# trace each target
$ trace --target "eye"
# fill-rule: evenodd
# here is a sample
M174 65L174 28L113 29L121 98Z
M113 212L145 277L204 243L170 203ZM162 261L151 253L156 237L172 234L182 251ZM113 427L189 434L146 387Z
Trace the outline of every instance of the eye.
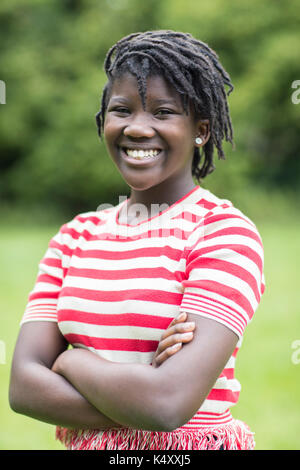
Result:
M113 107L109 109L108 108L108 112L114 112L120 114L128 114L130 112L129 109L123 106L115 106Z
M160 108L162 109L158 109L155 113L155 117L156 116L160 118L168 117L170 115L175 114L177 113L173 110L169 108Z

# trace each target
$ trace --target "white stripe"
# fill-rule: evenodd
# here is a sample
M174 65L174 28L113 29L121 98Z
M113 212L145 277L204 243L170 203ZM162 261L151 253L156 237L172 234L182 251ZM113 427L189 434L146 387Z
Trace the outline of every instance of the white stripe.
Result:
M206 219L205 230L205 235L210 235L217 231L229 228L234 230L236 228L245 228L251 232L255 235L257 235L257 231L256 231L254 226L250 224L243 218L241 218L240 214L236 214L232 211L230 212L221 214L224 218L218 220L214 222L209 222L210 218L209 217ZM212 218L213 218L219 214L213 214Z
M172 318L179 314L179 306L168 304L164 304L157 302L138 300L134 300L130 299L121 301L107 301L107 302L84 299L71 296L64 297L59 297L58 302L58 309L61 310L67 309L82 311L88 313L113 314L133 313L147 315L154 315L164 317L170 317Z
M205 248L213 247L217 245L240 245L245 246L251 248L255 252L263 259L263 250L260 244L253 239L252 238L240 235L224 235L218 236L205 240L204 243L202 239L193 249L193 251L199 250Z
M161 268L163 267L171 272L174 272L179 269L179 264L177 260L170 259L165 255L159 255L155 257L141 257L126 259L114 260L108 259L86 258L81 258L75 255L72 258L71 266L80 269L90 269L114 271L120 271L129 269L148 268ZM184 273L185 267L185 260L181 259L180 268Z
M35 312L42 312L40 313L47 312L55 312L56 314L56 307L44 306L38 306L32 307L29 305L26 309L25 311L28 313Z
M57 323L57 319L56 316L51 316L43 317L39 315L37 317L35 316L29 316L25 315L22 319L20 323L20 325L21 325L28 322L37 321L48 321Z
M64 280L63 287L81 288L90 290L110 292L141 289L141 293L146 289L169 292L170 293L183 293L183 287L181 283L175 280L173 281L166 280L162 278L137 278L133 276L127 279L118 279L114 280L96 279L73 276L68 275Z
M207 306L197 305L184 302L181 307L182 310L187 310L191 313L215 320L234 330L239 336L246 326L248 322L249 318L244 316L242 317L238 316L233 313L231 315L227 315L223 312L216 311L212 309L207 308Z
M159 329L155 328L124 325L114 325L110 326L106 325L97 325L74 321L61 321L59 324L60 329L64 335L71 333L73 334L84 335L92 337L101 338L132 339L139 339L144 340L159 341L165 329Z
M197 315L202 316L209 319L213 319L215 321L222 324L226 327L233 331L238 337L240 339L243 333L244 328L244 324L236 322L229 322L229 321L219 317L213 316L207 313L198 311L188 307L189 306L184 306L184 308L180 311L183 311Z
M59 268L42 263L40 263L39 267L38 276L44 274L45 274L61 279L63 274L63 272L62 268Z
M228 308L230 313L230 308L237 310L241 315L241 316L245 317L246 313L244 309L240 305L236 303L230 298L227 297L225 298L218 293L199 288L187 287L184 294L183 300L184 302L186 294L188 300L196 295L201 302L201 296L203 296L203 302L211 303L212 306L214 306L214 303L220 303L220 309ZM191 294L191 297L188 295ZM206 298L209 297L209 299Z
M189 282L196 281L207 280L211 280L214 282L218 282L229 288L233 288L237 290L244 296L247 298L253 308L257 307L257 302L256 298L252 289L247 282L238 277L224 271L220 271L216 269L198 268L200 269L195 268L190 272Z
M235 379L228 379L225 377L219 377L212 388L213 389L223 389L235 392L240 392L241 390L241 386L238 380L234 378Z
M221 305L213 300L211 299L205 299L200 296L196 295L190 295L186 292L183 301L187 304L191 306L195 306L197 309L197 305L203 309L207 309L207 311L213 313L217 312L221 315L237 318L241 317L239 316L245 317L245 311L241 308L241 314L232 310L231 308L225 305Z
M57 260L60 260L61 258L61 253L59 249L52 247L50 248L48 247L45 254L43 258L49 258Z
M82 348L91 350L101 357L110 361L122 363L136 363L151 364L153 358L154 352L147 352L125 351L101 350L97 350L94 348L75 343L74 346L78 346Z
M60 291L61 287L55 284L43 282L37 282L32 292L34 293L39 292L56 292Z
M28 305L30 305L30 307L35 308L35 307L38 308L41 304L41 306L45 304L53 304L54 307L56 307L57 301L57 299L49 298L50 299L44 298L40 298L38 299L34 299L29 302ZM31 294L33 292L32 290Z
M203 403L199 410L201 412L222 413L223 413L235 403L229 401L221 400L223 401L218 400L214 400L206 399Z

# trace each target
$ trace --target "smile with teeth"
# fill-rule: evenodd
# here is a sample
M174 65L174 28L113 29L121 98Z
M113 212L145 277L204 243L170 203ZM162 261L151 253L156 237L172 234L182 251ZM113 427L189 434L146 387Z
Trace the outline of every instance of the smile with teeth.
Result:
M157 156L160 152L160 150L154 149L147 150L137 149L124 149L126 154L130 157L133 158L137 159L152 158Z

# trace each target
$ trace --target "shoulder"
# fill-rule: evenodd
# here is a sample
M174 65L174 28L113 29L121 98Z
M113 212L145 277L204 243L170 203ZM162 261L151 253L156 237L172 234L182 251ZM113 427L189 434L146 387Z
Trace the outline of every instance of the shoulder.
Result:
M66 232L74 230L80 232L84 230L93 230L93 228L105 223L108 219L111 213L115 208L114 206L109 207L109 208L101 210L92 211L81 213L77 215L72 219L61 226L60 231L62 232Z
M235 233L237 233L237 229L240 228L240 233L247 233L243 229L253 233L259 239L259 243L261 243L261 238L258 230L254 222L245 214L239 209L229 200L220 198L207 190L203 190L201 196L197 204L203 208L202 215L197 228L205 232L206 235L217 231L230 229L230 227L235 228ZM228 230L223 232L224 235L232 233Z
M198 201L206 208L188 239L187 246L187 251L192 254L191 259L197 254L214 253L227 258L232 258L239 254L253 260L262 272L264 255L263 243L259 232L254 222L241 211L233 205L231 201L219 198L206 190L202 194L202 201Z
M97 232L98 227L106 223L111 213L115 209L114 205L106 209L98 211L93 211L85 212L78 214L68 221L61 226L50 242L50 246L53 246L57 244L67 246L70 248L74 248L77 244L77 241L81 238L89 239L91 237Z

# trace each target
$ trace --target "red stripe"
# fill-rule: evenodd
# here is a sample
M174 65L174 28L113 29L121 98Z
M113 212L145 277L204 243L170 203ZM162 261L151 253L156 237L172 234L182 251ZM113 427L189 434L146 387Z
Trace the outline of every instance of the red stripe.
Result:
M37 282L40 282L47 283L61 287L62 283L62 280L59 278L45 274L40 274L37 278Z
M243 324L245 328L246 324L245 320L240 313L236 316L233 315L233 312L224 312L224 310L221 312L215 308L211 305L206 307L201 304L203 303L191 302L187 299L184 298L182 302L181 308L184 308L186 306L200 312L222 319L226 321L230 321L232 325L240 329ZM212 312L216 312L215 316Z
M59 250L62 254L68 256L72 256L73 252L73 249L69 248L67 245L58 243L55 239L52 239L49 244L49 248L56 249L54 250Z
M42 313L38 315L38 318L41 319L49 318L52 319L56 318L55 314L52 314ZM27 319L33 319L37 317L37 314L25 313L22 319L22 321L26 320Z
M102 314L92 313L69 309L61 309L58 313L59 322L68 321L80 322L89 324L111 326L127 326L127 325L147 328L148 327L160 329L166 329L173 319L170 317L161 317L157 316L132 313L116 314Z
M111 280L132 279L133 281L138 278L147 278L151 279L160 278L168 280L174 280L174 276L176 276L176 273L170 271L165 268L161 267L153 268L134 268L130 269L108 270L89 269L81 268L70 267L68 271L69 276L90 278L95 279L107 280Z
M241 313L237 311L237 310L233 308L216 301L214 299L208 298L202 295L200 295L189 293L185 293L187 294L184 294L185 301L189 301L191 304L196 305L207 305L208 308L212 308L212 310L213 310L220 313L220 311L225 313L226 314L232 314L233 311L236 316L241 316ZM207 302L203 300L204 298L208 300L211 302ZM219 306L222 305L222 307Z
M247 270L237 264L224 260L216 258L201 257L199 260L195 260L189 264L186 270L188 276L193 269L210 269L217 270L221 272L225 272L238 278L247 283L251 288L258 303L260 299L260 293L258 289L257 282L254 276Z
M239 347L236 347L233 352L232 355L232 356L236 358L237 354L238 350L239 352Z
M58 268L62 268L61 258L52 258L46 257L42 259L41 264L45 264L45 265Z
M141 233L134 234L134 228L137 226L133 225L131 226L133 234L129 229L125 231L124 235L118 233L104 232L99 233L95 235L86 230L79 232L73 228L69 228L69 229L62 232L67 234L71 236L73 240L77 240L81 237L87 241L96 241L100 240L109 241L115 241L125 243L129 243L136 240L145 239L158 238L172 236L181 240L186 240L192 231L183 230L179 227L160 227L156 229L151 229L147 230L147 224L145 227L145 231Z
M199 220L203 219L203 216L198 215L194 213L188 211L184 211L182 212L176 216L172 217L172 220L183 220L188 221L193 223L197 223Z
M213 388L207 397L208 400L227 401L232 403L236 403L238 400L240 393L241 392L235 392L231 390L223 389L215 389Z
M237 219L241 220L255 229L256 229L255 225L245 218L240 215L232 213L224 213L222 214L218 214L209 216L208 218L207 214L204 219L204 224L205 226L220 221L226 221L232 219Z
M60 294L60 297L67 296L73 296L84 299L99 301L109 301L114 302L128 300L132 301L133 300L157 302L160 303L174 305L180 305L182 298L182 294L172 293L164 291L145 289L130 289L118 291L98 291L79 288L63 287Z
M198 281L192 281L186 280L182 282L185 288L190 287L194 288L198 288L219 294L221 296L227 298L231 300L237 304L246 311L250 319L253 317L254 311L251 304L245 296L238 290L228 286L226 286L218 282L208 280Z
M43 298L47 299L54 298L52 299L57 299L59 294L59 291L55 292L48 292L41 291L37 292L34 292L29 295L29 301L31 301L37 299L43 299Z
M147 352L155 352L158 345L158 341L145 340L139 339L132 339L110 338L100 338L71 333L64 336L70 344L81 344L87 347L92 347L98 350L128 351Z
M187 299L191 298L191 300L195 300L197 302L198 297L200 301L205 304L214 306L220 310L221 310L228 313L232 311L239 316L241 316L241 313L237 310L230 306L230 307L222 302L216 300L206 296L202 294L189 293L185 293L185 297L187 297ZM206 302L202 300L204 299L211 302Z
M234 379L234 368L227 368L225 369L224 369L222 373L221 372L220 377L225 377L229 380Z
M257 252L256 252L248 246L244 245L232 244L220 244L211 246L197 249L196 248L188 253L187 260L188 263L201 256L208 253L218 251L222 251L223 249L227 250L231 250L244 256L248 258L256 264L262 273L263 264L262 259Z
M106 223L106 221L105 219L101 219L100 213L99 212L99 216L89 216L85 217L81 215L76 216L75 219L77 221L81 223L91 222L96 226L102 225Z
M240 227L228 227L214 232L211 234L205 235L203 238L204 241L207 240L221 236L224 236L229 235L227 236L237 235L244 236L252 239L259 243L260 247L262 244L260 237L254 232L248 229L247 229Z
M146 247L135 249L122 251L120 250L115 251L111 250L103 250L98 249L92 250L82 250L79 246L76 250L75 255L81 258L89 258L102 259L115 260L132 259L140 257L159 257L163 255L171 260L179 261L182 255L182 250L180 249L173 248L169 246L160 246L158 247Z
M189 310L189 311L192 310L196 312L201 314L202 313L209 316L213 318L213 319L222 320L228 325L232 326L234 329L238 331L240 335L242 335L245 327L246 326L244 322L243 323L241 322L239 323L230 317L228 316L227 318L222 315L215 315L212 313L202 309L198 307L194 308L189 305L185 302L184 304L183 302L183 309L185 308Z
M214 203L202 198L197 204L205 209L211 210L215 208L217 205L218 204Z

